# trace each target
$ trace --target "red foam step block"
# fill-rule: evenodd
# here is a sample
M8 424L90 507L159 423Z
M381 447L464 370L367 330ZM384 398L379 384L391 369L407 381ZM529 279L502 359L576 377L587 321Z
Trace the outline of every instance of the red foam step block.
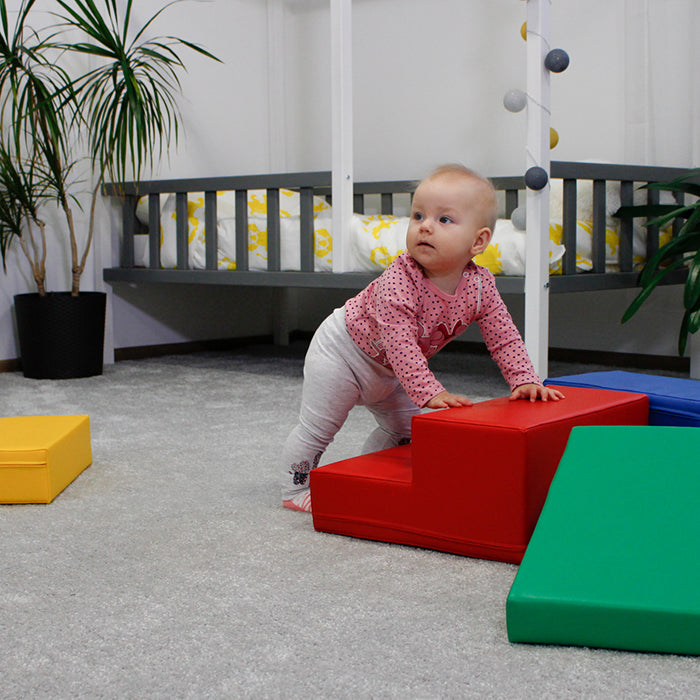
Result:
M311 472L311 496L315 530L374 540L424 547L468 556L517 563L521 561L547 495L548 489L574 425L645 425L648 421L648 399L646 395L604 390L561 387L566 399L546 402L509 401L507 397L478 403L471 407L449 409L417 415L413 420L411 444L325 465Z

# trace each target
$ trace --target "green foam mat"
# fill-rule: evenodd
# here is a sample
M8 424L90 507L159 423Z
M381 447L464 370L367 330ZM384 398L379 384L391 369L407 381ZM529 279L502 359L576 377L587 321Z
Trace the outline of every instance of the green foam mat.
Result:
M700 654L700 428L643 426L574 427L551 486L544 507L508 597L506 608L509 641L613 648L640 651Z

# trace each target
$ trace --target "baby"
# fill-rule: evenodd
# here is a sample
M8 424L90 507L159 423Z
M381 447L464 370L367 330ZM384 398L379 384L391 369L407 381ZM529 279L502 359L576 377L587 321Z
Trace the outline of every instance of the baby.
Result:
M420 183L414 195L407 237L407 249L376 280L334 312L319 327L312 340L305 359L301 408L298 423L287 439L283 451L284 472L283 505L293 510L312 512L308 473L318 465L322 455L355 405L365 405L379 424L364 443L363 454L409 442L412 417L423 408L434 409L472 405L468 398L448 392L429 369L427 360L475 321L479 326L485 343L511 389L510 399L558 400L564 397L559 391L543 386L531 363L521 337L497 290L493 274L473 262L474 257L486 250L496 221L496 193L490 182L460 164L439 167Z

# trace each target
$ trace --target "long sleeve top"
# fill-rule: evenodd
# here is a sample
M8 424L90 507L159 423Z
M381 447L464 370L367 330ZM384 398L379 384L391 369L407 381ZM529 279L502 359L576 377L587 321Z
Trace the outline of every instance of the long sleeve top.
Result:
M345 304L346 325L350 335L359 348L382 365L390 367L414 403L422 408L432 398L445 389L429 368L428 360L450 341L462 333L473 322L478 323L484 342L511 389L526 383L541 383L532 365L521 337L496 287L495 279L489 271L471 261L465 268L458 286L453 296L444 292L431 282L408 252L403 252L378 278Z

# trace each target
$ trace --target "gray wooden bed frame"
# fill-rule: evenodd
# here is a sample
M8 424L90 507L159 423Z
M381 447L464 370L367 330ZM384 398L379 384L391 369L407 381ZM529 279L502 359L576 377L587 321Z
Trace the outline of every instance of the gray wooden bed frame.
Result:
M227 285L250 286L361 289L379 274L362 272L315 272L313 244L313 195L331 196L331 172L300 173L150 181L125 185L122 189L110 184L105 186L104 195L121 198L122 220L120 266L104 269L103 277L106 282ZM620 223L619 272L606 272L605 255L606 182L620 182L621 204L631 204L634 188L644 183L670 180L685 173L685 169L626 165L598 164L552 161L550 177L563 179L563 243L566 249L563 261L563 274L550 276L550 291L555 293L628 288L637 286L638 274L633 268L633 225L631 219ZM280 244L279 191L283 188L300 191L300 237L301 271L280 271ZM248 270L247 190L266 189L268 196L268 270ZM217 270L216 194L221 191L236 191L236 270ZM577 183L582 180L593 181L593 269L588 272L576 272L576 203ZM189 192L205 192L206 269L188 269L188 249L187 196ZM164 193L176 193L177 269L162 269L160 263L160 196ZM364 213L366 196L379 196L382 214L394 214L394 195L413 191L416 181L356 183L354 187L354 212ZM138 198L149 195L149 267L137 267L134 262L134 236L142 233L135 212ZM504 192L506 218L524 199L523 177L498 177L491 179L496 189ZM497 276L500 293L521 295L524 291L524 277ZM658 231L650 227L647 239L647 258L658 248ZM687 274L680 269L666 281L671 284L682 283ZM648 191L648 202L658 202L659 192Z

